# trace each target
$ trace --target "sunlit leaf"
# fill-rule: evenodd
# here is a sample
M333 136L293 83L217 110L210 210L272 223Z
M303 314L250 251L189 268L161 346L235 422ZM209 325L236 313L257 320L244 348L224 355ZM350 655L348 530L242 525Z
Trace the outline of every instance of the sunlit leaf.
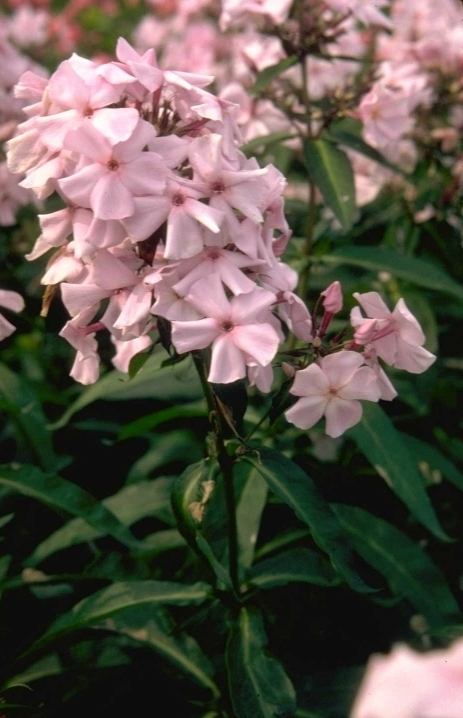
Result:
M438 568L418 545L395 527L383 520L357 507L335 504L333 508L343 525L350 534L357 550L367 562L385 576L393 592L409 600L426 618L431 625L442 624L460 617L459 607L450 590L444 577Z
M371 402L364 402L362 421L347 432L357 444L360 450L375 468L377 472L394 492L407 506L415 518L419 521L435 535L443 540L449 540L447 536L440 525L426 490L423 479L402 437L380 406Z
M293 685L279 662L266 651L267 639L261 614L254 608L242 608L236 622L232 627L227 644L226 659L230 693L235 714L248 718L277 718L293 714L296 707L296 697Z

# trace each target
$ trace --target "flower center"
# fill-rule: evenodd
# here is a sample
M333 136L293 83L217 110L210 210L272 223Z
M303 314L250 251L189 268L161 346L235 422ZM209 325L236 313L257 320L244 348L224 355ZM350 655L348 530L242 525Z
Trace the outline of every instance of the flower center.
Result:
M229 320L227 320L222 323L221 328L226 332L231 332L234 327L233 323Z
M119 164L116 160L112 159L107 163L107 166L110 171L115 171L119 168Z
M181 206L184 202L184 197L180 193L173 195L172 201L173 205L177 206Z
M224 183L220 180L217 180L212 186L212 193L217 194L221 194L225 191L225 187Z

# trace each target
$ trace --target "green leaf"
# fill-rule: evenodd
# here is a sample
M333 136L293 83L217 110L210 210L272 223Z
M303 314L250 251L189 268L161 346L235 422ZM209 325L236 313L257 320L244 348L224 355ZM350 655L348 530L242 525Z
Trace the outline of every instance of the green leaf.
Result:
M337 249L318 258L322 263L327 264L343 265L348 264L361 267L374 272L389 272L393 277L416 284L418 286L452 295L463 300L463 286L451 278L443 269L423 259L410 256L405 256L398 253L381 247L351 246L345 246Z
M121 440L130 438L152 430L157 427L175 419L189 418L193 419L207 416L207 411L203 400L200 401L169 407L142 417L125 425L121 430L118 438Z
M149 535L142 541L143 547L139 552L151 556L155 556L174 549L182 548L186 545L184 539L176 529L169 529L167 530L161 530ZM133 551L134 555L138 553L138 551Z
M305 547L296 547L259 562L252 569L249 574L249 580L253 585L264 589L296 582L308 583L325 586L334 586L340 584L340 577L334 570L329 562L318 553Z
M70 514L81 518L101 534L110 535L126 546L135 548L141 545L130 532L104 504L96 500L93 496L77 485L53 474L46 474L35 466L23 465L15 469L8 465L0 467L0 485L6 486L12 490L37 500L55 510L63 510Z
M439 625L460 617L459 608L441 572L419 546L395 527L357 507L335 504L333 508L345 528L351 535L357 550L363 557L368 562L386 578L393 592L408 599L426 618L431 625Z
M47 428L47 421L35 393L25 380L18 376L5 366L0 363L0 399L1 405L9 413L32 450L41 466L46 471L54 470L56 463L50 432Z
M153 516L171 525L174 523L170 501L170 495L174 479L170 477L160 477L152 481L136 483L125 487L114 495L105 499L101 503L125 526L129 526L146 516ZM70 546L95 540L106 534L102 527L91 526L86 518L75 518L56 531L39 544L26 562L27 565L34 565L56 552L64 549Z
M152 648L159 654L193 680L204 688L210 690L214 699L220 698L220 690L212 679L213 667L195 639L187 634L175 631L175 637L171 636L172 629L159 613L149 606L149 611L133 610L127 610L106 621L103 627L122 633Z
M348 535L310 477L296 464L277 451L260 446L256 451L243 455L242 460L251 463L262 476L274 494L294 510L298 518L310 528L314 540L329 556L334 567L354 590L367 593L371 590L364 582L354 568L355 555L351 548Z
M325 132L324 137L330 140L345 146L402 175L406 174L402 169L397 167L386 159L379 151L364 141L361 135L362 131L362 122L345 118L338 122L331 124L329 130Z
M423 479L400 434L380 406L371 402L364 402L361 422L349 430L348 434L353 438L361 451L392 490L404 503L409 509L415 518L419 521L431 532L442 540L450 540L440 525L426 490Z
M288 56L275 65L266 68L261 72L260 72L256 81L250 90L251 94L258 95L274 80L285 71L297 64L298 60L297 56Z
M5 683L3 688L9 688L21 685L28 685L33 682L49 676L61 674L63 671L60 659L56 653L54 653L44 657L32 665L22 673L16 675Z
M239 462L234 468L234 479L237 484L242 479L243 483L236 509L236 519L238 536L239 556L239 566L244 571L252 566L256 543L258 536L262 514L267 501L268 486L259 473L252 465ZM244 477L239 475L244 473Z
M4 555L0 557L0 599L3 593L4 587L3 585L7 576L10 565L13 557L10 555Z
M67 409L59 420L52 425L51 429L59 429L66 425L73 415L90 404L98 400L113 401L153 398L167 400L188 398L192 399L201 397L201 388L190 357L173 365L162 366L165 356L164 350L160 348L155 350L137 374L130 380L126 374L115 371L110 372L104 376L97 382L84 390L73 404Z
M211 585L200 582L190 585L178 583L150 580L152 581L138 581L118 582L93 594L76 604L71 611L61 616L54 622L43 636L33 645L30 651L35 651L50 642L70 632L93 625L120 611L145 604L176 605L180 606L201 604L211 596Z
M227 644L226 660L230 694L235 715L244 718L279 718L286 715L292 715L296 708L296 697L293 685L279 662L266 652L267 640L261 614L255 609L242 608L237 621L232 627Z
M454 463L435 447L403 432L402 436L407 447L420 469L427 469L431 472L437 471L458 488L463 491L463 473L458 470Z
M263 136L259 136L254 138L239 148L244 154L253 154L260 151L261 149L266 148L274 144L278 144L286 140L298 138L299 136L293 132L276 132Z
M356 207L355 202L355 188L353 171L350 161L345 152L329 141L324 139L307 139L304 143L304 153L305 163L309 176L321 193L327 206L331 209L345 231L349 230L352 226Z

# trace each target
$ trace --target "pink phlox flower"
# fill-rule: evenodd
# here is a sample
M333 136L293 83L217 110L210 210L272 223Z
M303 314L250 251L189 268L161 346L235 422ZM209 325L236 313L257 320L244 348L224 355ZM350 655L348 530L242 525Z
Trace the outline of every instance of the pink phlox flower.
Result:
M411 113L409 100L405 94L399 90L389 87L379 80L362 99L357 112L364 125L364 138L375 147L387 153L391 158L396 156L396 142L412 129L415 123Z
M155 287L155 302L150 311L155 315L160 316L172 321L187 321L200 319L204 316L192 306L185 298L185 296L174 290L173 286L179 277L177 272L171 277L163 278Z
M164 80L164 73L157 67L155 51L153 49L149 49L141 56L124 38L120 37L117 42L116 49L116 55L122 67L138 81L137 85L131 84L128 91L140 100L144 100L148 99L149 95L162 87ZM104 76L108 69L115 63L111 64L99 70Z
M369 345L362 353L366 365L370 367L375 373L380 391L380 399L390 401L394 399L397 395L397 392L386 374L379 363L376 352L372 345Z
M83 385L88 385L96 382L99 377L99 366L100 360L98 354L98 346L95 336L94 326L87 326L98 310L98 304L91 305L76 315L73 319L69 320L60 332L59 335L66 339L77 351L74 363L71 369L70 376Z
M11 173L6 162L0 162L0 226L11 226L16 224L16 213L21 206L31 203L33 200L33 194L20 186L18 177Z
M193 141L190 147L189 157L194 173L194 179L200 181L212 207L227 213L232 208L238 210L245 216L257 223L262 222L263 218L261 209L265 203L267 188L260 178L267 172L266 168L261 169L238 153L236 159L240 158L241 167L232 169L222 152L222 138L215 134L201 137Z
M24 309L25 305L23 297L18 293L14 291L0 289L0 306L17 313L21 312ZM17 328L0 314L0 341L2 341L13 333Z
M282 302L278 304L278 314L295 336L301 340L310 343L313 339L313 324L311 315L308 309L300 297L298 297L294 292L286 291L278 295L278 299Z
M356 352L342 351L325 357L296 373L291 393L301 397L285 414L287 420L302 429L308 429L315 425L324 415L326 419L326 433L333 438L340 436L348 429L360 421L362 414L362 407L359 400L379 401L380 392L374 371L364 365L364 358Z
M112 85L97 74L97 67L90 63L88 83L78 74L75 61L69 60L62 63L50 79L47 89L47 102L50 103L46 115L34 118L42 141L51 151L60 151L68 131L79 128L83 121L87 120L114 143L126 140L130 137L139 119L138 112L132 108L111 108L107 106L120 100L120 88Z
M169 174L163 195L152 197L140 197L134 201L135 210L132 217L124 219L124 225L131 239L141 240L149 236L167 220L167 227L165 246L165 257L172 260L184 259L194 256L202 250L204 245L202 228L207 227L212 233L218 233L224 217L224 213L198 200L204 196L204 191L198 189L198 183L184 180Z
M112 363L117 370L123 373L128 373L130 364L133 357L151 346L153 342L151 338L147 333L126 341L121 341L113 337L110 338L116 349L116 353L112 359Z
M157 194L161 193L165 186L166 170L160 156L152 152L144 152L143 149L154 134L154 128L148 123L140 119L137 126L130 139L113 145L89 123L83 123L78 130L69 131L65 140L65 147L82 155L85 161L75 173L58 181L59 187L63 194L77 205L91 208L97 218L114 220L130 217L135 211L134 196Z
M240 21L248 14L253 14L263 16L271 21L277 26L283 23L287 18L292 4L292 0L222 0L222 9L219 21L220 27L222 31L226 29L235 22Z
M212 275L208 281L208 293L204 294L204 281L199 281L191 287L186 299L206 318L192 321L172 322L172 341L179 354L212 346L210 370L208 380L215 383L230 383L246 376L247 365L251 362L261 366L267 366L274 357L279 345L279 337L273 326L267 320L270 308L275 299L273 294L256 286L251 293L237 295L228 301L221 281L216 275Z
M103 220L96 217L90 209L81 208L77 208L73 211L72 220L73 244L75 257L83 259L91 259L99 249L105 249L121 245L125 239L127 234L121 222L114 220Z
M55 254L51 257L46 270L41 280L41 284L46 285L52 285L67 281L82 283L88 276L88 269L84 263L74 255L72 242L61 246Z
M8 19L6 28L8 36L14 43L21 46L42 45L46 42L49 36L51 16L45 9L36 9L30 6L25 5L17 8L11 17Z
M369 292L361 294L357 293L353 295L357 300L367 316L367 319L362 316L359 307L354 307L351 312L351 322L357 332L361 333L362 324L367 326L366 336L380 358L390 365L414 373L422 373L435 361L436 357L424 348L425 336L417 320L408 309L403 299L399 299L393 311L390 311L381 297L377 292ZM376 325L370 320L376 320Z
M435 650L428 652L415 652L405 645L397 644L389 655L374 654L369 660L363 680L350 714L350 718L430 718L461 718L463 701L463 642L461 638L448 648Z
M206 280L210 275L214 274L218 276L226 287L235 295L252 291L256 283L248 278L242 269L249 267L251 260L245 255L216 247L205 247L199 254L182 264L179 268L183 275L182 279L173 286L174 291L184 296L188 293L190 287L200 279ZM263 261L255 260L253 266L263 264Z
M191 109L195 111L199 116L210 120L207 127L213 132L221 133L222 139L222 151L226 157L232 159L235 153L236 147L243 143L242 135L236 120L236 115L240 108L238 104L212 94L201 89L200 94L202 102L191 106Z

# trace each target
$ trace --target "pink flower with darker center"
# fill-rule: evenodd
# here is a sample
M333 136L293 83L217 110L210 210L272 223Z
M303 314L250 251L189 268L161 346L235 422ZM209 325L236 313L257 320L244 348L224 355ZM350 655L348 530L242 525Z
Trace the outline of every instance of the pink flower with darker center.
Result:
M322 358L319 364L314 363L296 374L291 393L301 397L285 414L287 420L299 428L304 429L312 428L324 415L326 419L326 433L335 439L361 420L362 408L359 400L379 401L380 391L375 374L369 367L364 366L364 360L360 354L350 351L343 351Z

